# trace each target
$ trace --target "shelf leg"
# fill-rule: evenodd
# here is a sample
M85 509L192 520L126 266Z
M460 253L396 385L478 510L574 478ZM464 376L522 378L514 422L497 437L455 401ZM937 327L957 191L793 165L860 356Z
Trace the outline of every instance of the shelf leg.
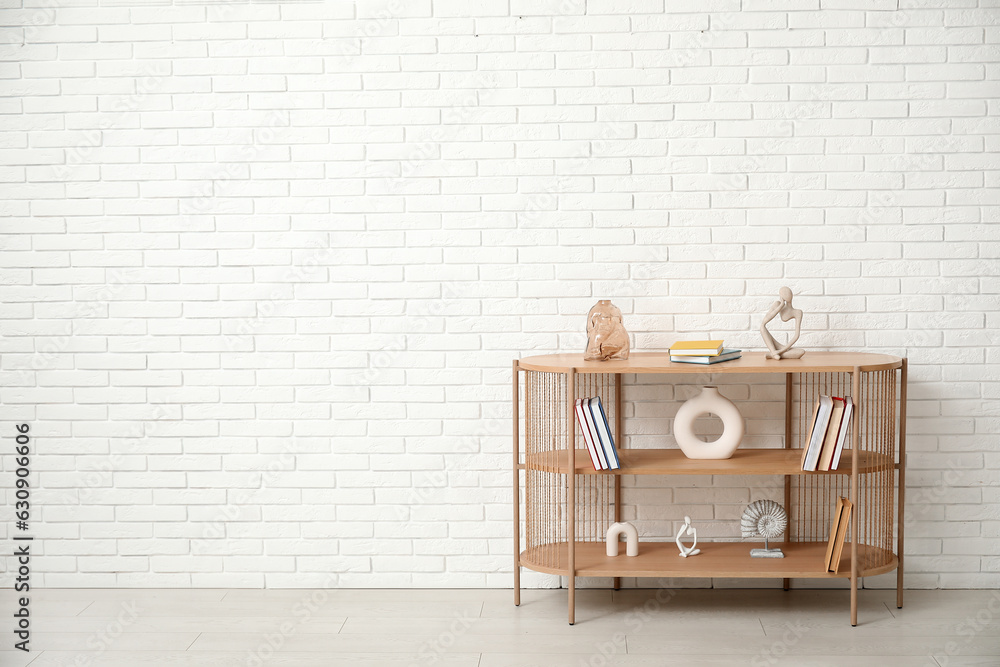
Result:
M906 447L906 414L907 392L907 359L903 357L901 371L900 410L899 425L900 430L899 443L898 503L897 577L897 608L903 608L904 560L904 530Z
M851 546L851 626L857 626L857 594L859 565L858 560L858 506L860 499L859 472L860 424L863 418L862 412L861 389L861 371L859 367L855 366L852 373L852 399L855 403L852 434L851 499L853 503L850 520Z
M786 449L792 449L792 416L793 394L793 375L790 373L786 373L785 409L785 433L784 444ZM784 505L786 512L790 517L791 509L791 475L784 475ZM789 522L785 532L785 540L791 543L791 523ZM790 579L786 578L783 581L783 590L787 591L790 590Z
M615 373L615 430L614 437L620 449L624 447L623 424L623 417L622 408L623 404L622 389L622 377L620 373ZM621 522L621 510L622 496L621 475L614 475L614 522ZM613 577L613 590L620 590L621 584L621 577Z
M568 621L571 626L575 621L575 536L576 532L575 489L575 446L576 440L575 417L575 389L576 371L571 368L567 375L567 454L568 458L567 479L567 520L568 542Z
M513 541L514 573L513 582L515 607L520 605L520 565L519 561L520 545L519 492L520 488L518 467L519 463L519 367L518 360L513 360L512 409L513 439L513 466L512 470L513 482Z
M852 627L857 627L857 596L858 592L857 587L857 579L852 574L851 583L851 623Z
M570 575L568 586L569 586L568 593L568 621L569 625L575 625L575 577Z

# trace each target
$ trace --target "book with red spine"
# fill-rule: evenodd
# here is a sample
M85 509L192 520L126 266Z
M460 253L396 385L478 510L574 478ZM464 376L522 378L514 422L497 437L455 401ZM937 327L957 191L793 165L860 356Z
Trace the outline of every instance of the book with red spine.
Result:
M843 417L841 423L835 450L830 470L837 470L847 440L850 436L851 432L851 423L853 415L854 404L852 398L845 398L845 408Z
M603 469L596 443L597 433L589 417L589 410L584 404L585 399L576 399L575 406L578 421L587 446L587 449L595 469L599 470Z
M830 471L839 436L841 430L842 420L845 413L845 399L841 397L832 397L833 402L833 406L830 419L824 439L818 464L816 469L819 471Z

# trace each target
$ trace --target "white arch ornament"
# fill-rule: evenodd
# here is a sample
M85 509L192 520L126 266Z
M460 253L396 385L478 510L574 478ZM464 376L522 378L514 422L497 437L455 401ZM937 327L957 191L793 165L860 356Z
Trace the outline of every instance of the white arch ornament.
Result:
M615 557L619 555L619 538L623 533L626 537L626 555L631 557L638 555L638 532L633 524L626 522L616 522L609 527L606 538L607 542L606 552L608 557Z

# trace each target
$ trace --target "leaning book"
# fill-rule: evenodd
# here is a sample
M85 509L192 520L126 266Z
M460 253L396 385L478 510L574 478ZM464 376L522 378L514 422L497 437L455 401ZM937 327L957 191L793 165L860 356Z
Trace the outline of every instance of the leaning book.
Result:
M589 405L592 416L599 438L600 445L602 446L607 462L607 468L612 470L621 468L615 447L610 427L600 397L594 397L589 399Z

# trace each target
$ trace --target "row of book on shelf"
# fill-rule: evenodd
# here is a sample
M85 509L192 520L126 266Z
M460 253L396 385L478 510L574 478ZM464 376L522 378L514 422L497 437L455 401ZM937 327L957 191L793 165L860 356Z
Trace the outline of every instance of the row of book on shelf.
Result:
M741 357L741 350L725 348L723 340L702 340L698 341L677 341L669 348L670 362L701 364L708 365L737 359Z
M828 471L837 470L844 447L849 437L854 408L854 402L849 398L821 395L815 406L802 458L802 470L811 471Z
M620 462L615 447L610 428L600 397L577 399L575 403L577 417L595 470L609 470L620 469Z

